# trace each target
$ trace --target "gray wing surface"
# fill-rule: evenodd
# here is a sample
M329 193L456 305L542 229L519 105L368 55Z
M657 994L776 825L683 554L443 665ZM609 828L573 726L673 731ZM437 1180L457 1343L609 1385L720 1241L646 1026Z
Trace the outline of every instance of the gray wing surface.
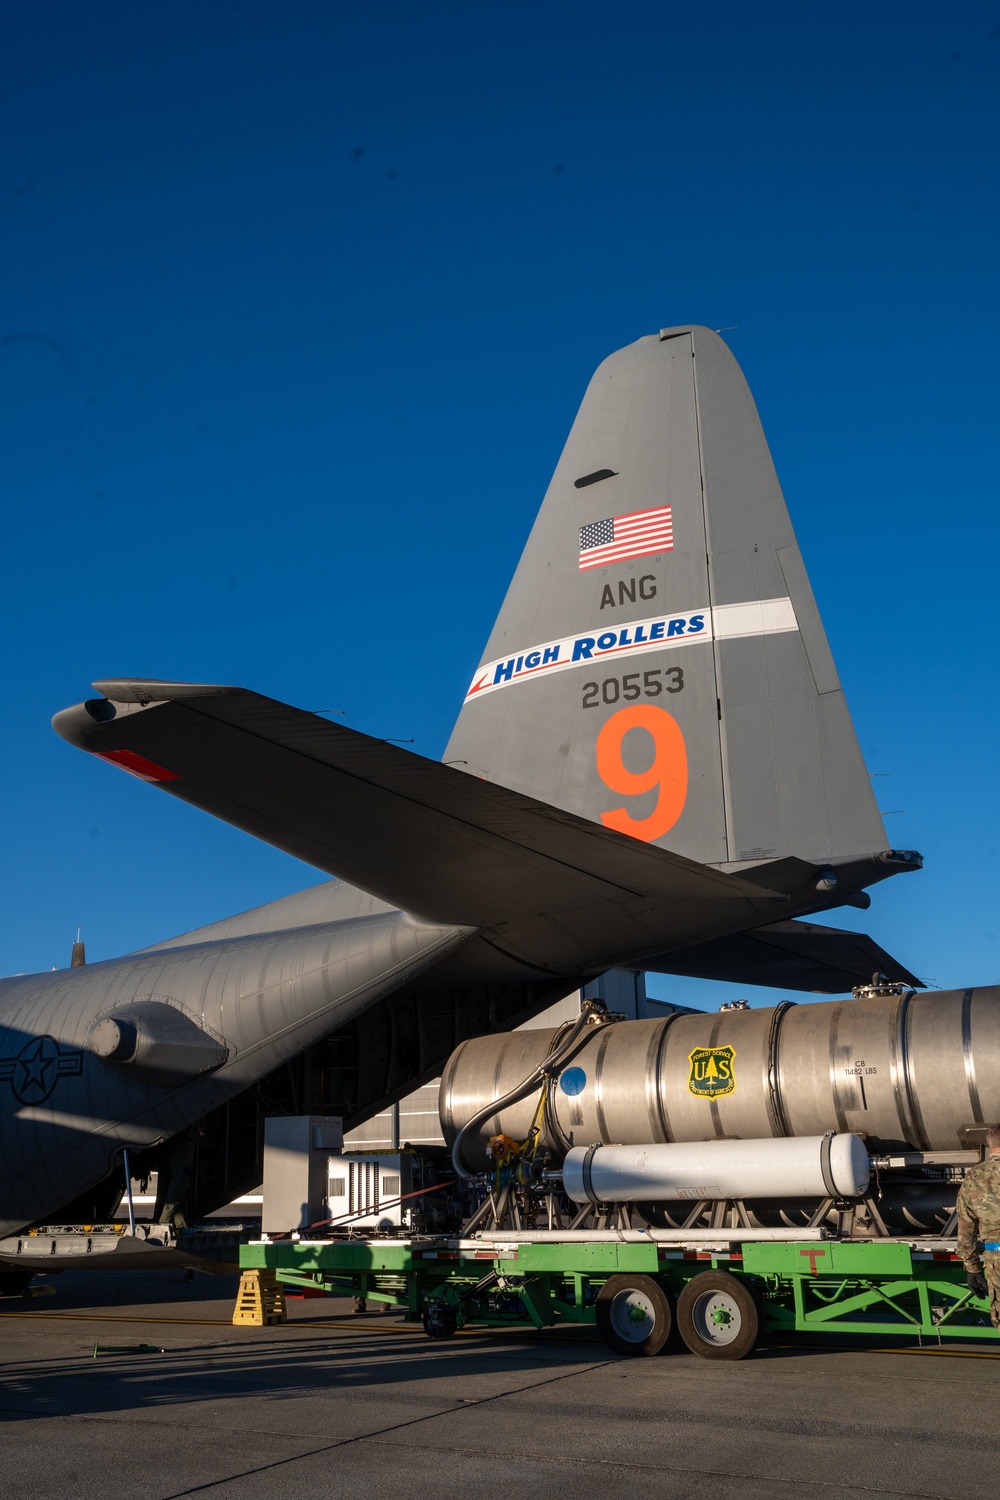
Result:
M476 777L251 692L238 689L121 680L96 685L110 696L63 711L52 722L63 738L353 885L413 914L448 911L447 921L479 927L529 913L653 902L721 905L760 898L766 913L774 891L694 863Z
M722 981L738 985L752 984L836 995L870 980L874 972L882 973L895 982L921 989L922 982L866 935L789 919L646 960L643 967L651 971Z

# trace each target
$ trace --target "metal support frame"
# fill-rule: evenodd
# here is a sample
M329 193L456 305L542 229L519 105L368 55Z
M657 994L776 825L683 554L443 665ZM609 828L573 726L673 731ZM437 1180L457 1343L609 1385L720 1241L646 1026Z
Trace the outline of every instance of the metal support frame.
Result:
M124 1146L122 1154L125 1178L125 1186L128 1210L129 1232L131 1236L135 1236L135 1221L133 1197L131 1185L131 1174L128 1148Z
M419 1320L433 1302L445 1305L456 1314L456 1326L543 1327L561 1323L593 1323L597 1292L611 1274L659 1275L677 1295L691 1278L710 1267L749 1280L763 1295L765 1327L773 1331L939 1338L943 1332L953 1338L996 1341L986 1302L969 1292L960 1263L949 1258L938 1237L927 1250L900 1239L787 1241L741 1240L739 1225L722 1226L714 1249L703 1242L660 1244L646 1237L589 1239L585 1232L573 1240L518 1241L506 1231L469 1238L419 1237L261 1242L241 1247L242 1267L272 1273L278 1282L318 1287L399 1307L408 1319Z

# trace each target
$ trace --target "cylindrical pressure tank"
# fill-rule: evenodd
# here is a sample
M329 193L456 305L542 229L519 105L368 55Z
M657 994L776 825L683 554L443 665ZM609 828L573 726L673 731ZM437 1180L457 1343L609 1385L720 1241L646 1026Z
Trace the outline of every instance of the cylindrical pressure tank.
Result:
M650 1143L822 1135L828 1131L861 1133L872 1150L934 1151L968 1147L981 1141L983 1126L1000 1121L1000 986L959 991L881 995L826 1002L593 1024L586 1029L551 1087L543 1142L559 1160L572 1145ZM454 1051L444 1070L440 1095L441 1124L449 1143L471 1116L511 1090L544 1060L556 1033L549 1030L524 1030L469 1039ZM463 1144L463 1160L471 1170L486 1167L486 1141L499 1132L522 1140L530 1129L538 1101L537 1088L519 1103L488 1119Z
M565 1193L576 1202L667 1202L727 1199L784 1199L808 1196L846 1198L862 1196L868 1185L870 1170L868 1154L859 1136L848 1133L815 1137L621 1146L573 1147L561 1166Z

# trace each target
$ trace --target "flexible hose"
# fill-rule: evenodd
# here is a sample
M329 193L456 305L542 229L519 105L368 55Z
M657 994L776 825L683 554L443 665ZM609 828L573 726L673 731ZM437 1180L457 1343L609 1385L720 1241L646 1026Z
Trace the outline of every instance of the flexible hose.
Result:
M560 1042L557 1035L555 1047L546 1057L523 1081L501 1098L492 1101L469 1119L459 1131L452 1146L451 1157L453 1168L461 1178L470 1178L476 1175L464 1166L461 1159L461 1150L466 1138L492 1116L519 1102L559 1066L586 1026L591 1016L598 1008L596 1003L584 1002L580 1016L571 1027L567 1036Z

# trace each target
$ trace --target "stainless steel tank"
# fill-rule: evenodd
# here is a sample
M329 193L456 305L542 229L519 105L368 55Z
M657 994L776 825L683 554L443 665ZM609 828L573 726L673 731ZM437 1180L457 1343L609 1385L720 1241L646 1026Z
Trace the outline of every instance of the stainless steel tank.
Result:
M1000 1120L1000 986L957 991L897 994L836 1001L589 1025L563 1066L551 1092L543 1142L560 1160L570 1146L820 1135L828 1131L860 1133L873 1150L939 1151L967 1147L981 1137L981 1127ZM448 1143L474 1114L508 1092L542 1062L556 1033L546 1029L471 1038L454 1051L443 1072L440 1095L440 1121ZM463 1159L472 1170L486 1167L486 1141L499 1132L522 1140L530 1129L538 1101L538 1090L486 1122L463 1144Z

